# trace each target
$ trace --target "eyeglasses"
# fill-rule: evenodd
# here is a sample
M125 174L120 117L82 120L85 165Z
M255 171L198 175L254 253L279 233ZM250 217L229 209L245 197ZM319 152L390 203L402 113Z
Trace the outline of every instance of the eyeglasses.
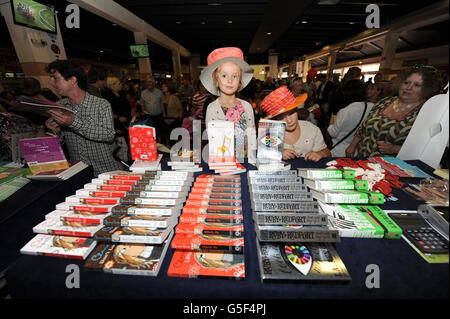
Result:
M435 67L427 65L417 64L413 66L413 69L425 69L432 73L437 73L437 69Z

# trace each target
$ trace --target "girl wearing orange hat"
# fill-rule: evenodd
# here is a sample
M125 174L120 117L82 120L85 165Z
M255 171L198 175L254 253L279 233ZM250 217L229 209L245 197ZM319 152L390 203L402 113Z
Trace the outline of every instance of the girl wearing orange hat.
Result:
M255 129L255 125L253 109L250 103L236 97L236 93L241 90L249 83L253 76L253 70L244 60L243 53L239 48L233 47L226 47L217 49L210 53L207 59L208 66L201 72L200 79L205 88L214 95L219 97L207 106L205 121L207 127L210 120L223 120L235 122L235 135L236 151L244 149L244 154L248 147L248 140L245 133ZM243 153L238 155L243 158Z
M286 86L282 86L271 93L259 104L268 116L265 118L269 119L278 120L286 122L286 127L283 154L282 156L283 160L292 159L302 157L306 160L310 160L316 162L325 157L330 157L331 153L328 149L324 141L323 136L319 128L310 122L298 119L297 107L306 101L307 97L306 93L295 98L292 93Z

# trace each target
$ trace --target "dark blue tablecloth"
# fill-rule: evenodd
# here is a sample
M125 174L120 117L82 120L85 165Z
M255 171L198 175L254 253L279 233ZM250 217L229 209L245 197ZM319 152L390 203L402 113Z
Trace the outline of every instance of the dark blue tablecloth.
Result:
M113 298L160 299L271 299L389 299L448 299L448 264L429 264L418 255L403 239L396 240L378 239L359 239L343 238L336 247L352 278L351 282L343 284L330 283L282 282L261 283L256 250L256 239L252 217L246 174L241 174L244 216L245 262L246 273L244 280L229 280L210 278L186 279L167 277L167 270L174 253L170 247L157 277L121 275L113 275L84 270L82 266L85 262L38 256L23 256L7 271L6 275L12 298ZM394 190L394 195L400 199L396 202L389 202L383 205L383 209L416 209L419 202L399 190ZM65 267L70 264L78 265L80 269L80 287L75 289L67 289L65 283L68 274ZM377 265L380 271L380 288L367 288L366 280L371 273L368 265ZM291 162L293 170L299 167L323 167L331 159L324 159L318 163L308 162L299 159ZM417 161L410 162L430 173L432 169ZM31 227L23 230L22 237L32 237ZM247 169L256 169L253 166L246 164ZM209 173L205 164L203 173ZM162 169L168 169L165 161Z

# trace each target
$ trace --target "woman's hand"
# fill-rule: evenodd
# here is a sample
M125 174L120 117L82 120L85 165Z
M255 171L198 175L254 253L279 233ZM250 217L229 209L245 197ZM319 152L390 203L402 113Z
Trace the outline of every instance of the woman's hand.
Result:
M346 149L345 151L346 157L354 157L356 151L359 143L361 140L361 138L355 135L351 143Z
M294 159L299 157L299 156L294 150L288 149L283 149L282 155L282 159L285 160Z
M387 154L391 155L392 154L396 154L400 151L401 147L402 146L392 144L387 142L379 141L377 143L379 152L382 154Z
M346 148L345 153L347 158L348 157L354 157L354 155L356 151L356 146L350 145Z

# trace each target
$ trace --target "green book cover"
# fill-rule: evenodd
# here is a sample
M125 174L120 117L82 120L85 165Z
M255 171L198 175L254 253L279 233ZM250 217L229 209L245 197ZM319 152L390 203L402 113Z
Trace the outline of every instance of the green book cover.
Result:
M333 228L338 229L341 237L377 238L383 238L396 239L401 238L402 232L401 228L377 205L345 205L347 204L332 205L320 203L322 210L329 215L329 220Z

